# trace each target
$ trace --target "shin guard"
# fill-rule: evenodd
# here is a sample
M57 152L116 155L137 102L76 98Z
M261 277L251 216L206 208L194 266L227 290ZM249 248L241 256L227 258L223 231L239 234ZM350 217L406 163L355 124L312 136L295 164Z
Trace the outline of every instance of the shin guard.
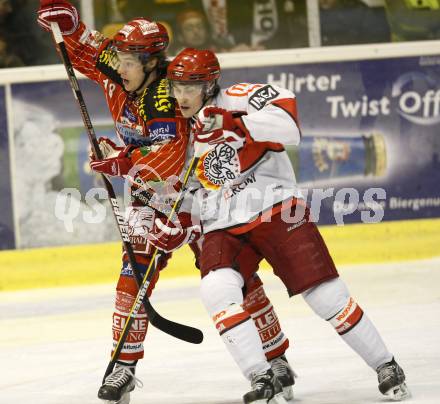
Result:
M375 370L380 365L391 360L392 356L385 345L377 329L368 317L351 296L342 279L338 278L323 283L303 293L303 297L313 310L322 318L328 321L335 329L341 337L358 355L362 357L367 364Z

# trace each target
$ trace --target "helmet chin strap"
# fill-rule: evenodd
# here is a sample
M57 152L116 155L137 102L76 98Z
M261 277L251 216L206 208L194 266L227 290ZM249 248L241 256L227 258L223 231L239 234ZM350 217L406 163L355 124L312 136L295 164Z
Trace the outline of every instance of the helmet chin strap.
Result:
M209 89L205 89L204 92L202 101L202 105L201 106L198 110L194 115L194 116L198 114L200 111L208 102L209 101L213 99L213 96L212 91L210 91ZM214 84L215 86L215 83ZM212 87L211 89L212 90Z
M212 99L212 97L211 96L207 97L205 93L204 99L203 97L202 103L200 107L197 111L193 116L196 116L203 108L207 103L208 101Z

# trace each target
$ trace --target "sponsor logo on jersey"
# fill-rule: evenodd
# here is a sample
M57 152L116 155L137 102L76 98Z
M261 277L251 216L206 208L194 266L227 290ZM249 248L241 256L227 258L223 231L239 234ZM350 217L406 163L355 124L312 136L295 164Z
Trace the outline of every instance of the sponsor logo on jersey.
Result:
M135 123L137 122L137 118L136 115L132 112L131 112L130 108L126 105L125 104L122 116L126 118L130 122Z
M133 273L132 268L129 262L125 261L124 260L121 271L121 275L126 276L133 276ZM139 272L142 277L145 275L147 268L148 270L148 265L137 263L137 265L136 266ZM130 308L132 303L133 302L130 302Z
M159 122L157 121L152 123L149 127L149 131L150 139L152 143L157 143L164 142L168 141L176 136L176 122Z
M156 94L152 97L156 100L155 101L154 105L156 109L157 110L161 112L169 112L172 108L172 104L169 97L168 85L168 81L166 79L162 79L159 85L156 90Z
M117 70L119 66L119 60L117 56L116 52L113 51L109 49L105 49L99 54L98 61L101 64Z
M151 144L151 140L148 138L143 136L142 126L131 127L123 124L117 121L116 125L116 129L118 133L126 145L130 144L141 147L142 146L148 146Z
M249 102L255 109L260 110L265 106L267 102L276 98L279 94L279 92L269 85L267 85L262 88L258 90L250 97Z
M226 183L232 181L237 178L240 172L240 164L237 150L225 143L216 145L215 149L212 149L202 156L197 166L196 173L199 180L204 187L208 189L218 189Z
M121 275L126 276L132 276L133 274L133 272L131 266L128 262L123 262L122 268L121 271Z
M168 82L166 79L162 79L157 87L153 96L153 105L155 109L159 112L168 112L172 111L174 105L171 101L169 95L168 86ZM146 107L150 107L151 100L148 96L149 87L147 87L142 95L140 104L138 110L140 117L145 121L147 121L154 118L154 116L148 116L149 109Z
M298 222L294 223L294 224L287 228L287 232L289 232L293 230L294 230L299 227L305 223L306 223L306 219L303 219Z
M234 185L226 190L224 195L225 199L228 199L233 197L238 194L245 189L250 184L251 184L255 183L256 179L255 177L255 173L252 173L242 182L238 184Z

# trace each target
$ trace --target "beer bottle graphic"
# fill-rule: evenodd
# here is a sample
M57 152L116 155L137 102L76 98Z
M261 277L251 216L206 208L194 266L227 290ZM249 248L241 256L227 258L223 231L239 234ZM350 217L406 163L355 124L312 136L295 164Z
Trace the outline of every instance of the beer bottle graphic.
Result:
M299 146L288 146L286 149L296 174L298 183L310 182L340 178L352 176L375 176L379 177L384 175L386 170L386 149L383 135L379 133L372 134L347 136L329 136L307 135L303 136Z

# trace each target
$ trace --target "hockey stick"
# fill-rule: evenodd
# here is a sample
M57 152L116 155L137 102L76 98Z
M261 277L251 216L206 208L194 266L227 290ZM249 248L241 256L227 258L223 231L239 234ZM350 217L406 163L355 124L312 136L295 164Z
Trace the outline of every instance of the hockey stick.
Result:
M147 293L147 289L154 274L155 261L159 259L163 253L156 248L155 248L151 258L151 260L139 289L138 293L131 309L117 343L114 348L112 356L103 378L103 384L107 376L111 374L128 335L129 331L142 302ZM171 221L173 214L179 210L183 200L183 196L187 189L187 184L190 178L193 174L197 166L199 159L198 157L193 157L182 181L182 187L167 218L167 224ZM204 335L198 330L201 334L200 339L201 343Z
M162 331L179 339L192 343L198 344L202 342L203 338L203 333L198 329L171 321L161 316L152 306L146 293L146 290L156 270L156 265L152 265L156 257L154 253L149 268L144 277L144 280L148 282L139 305L143 302L149 321L154 326ZM81 91L62 36L58 24L52 21L51 26L55 42L60 52L74 96L77 101L93 152L98 159L102 159L102 154L97 141L95 132ZM139 287L143 283L143 279L137 267L134 253L128 233L128 227L123 216L121 215L118 202L113 188L111 183L105 175L101 175L107 191L111 206L126 253L136 281Z

